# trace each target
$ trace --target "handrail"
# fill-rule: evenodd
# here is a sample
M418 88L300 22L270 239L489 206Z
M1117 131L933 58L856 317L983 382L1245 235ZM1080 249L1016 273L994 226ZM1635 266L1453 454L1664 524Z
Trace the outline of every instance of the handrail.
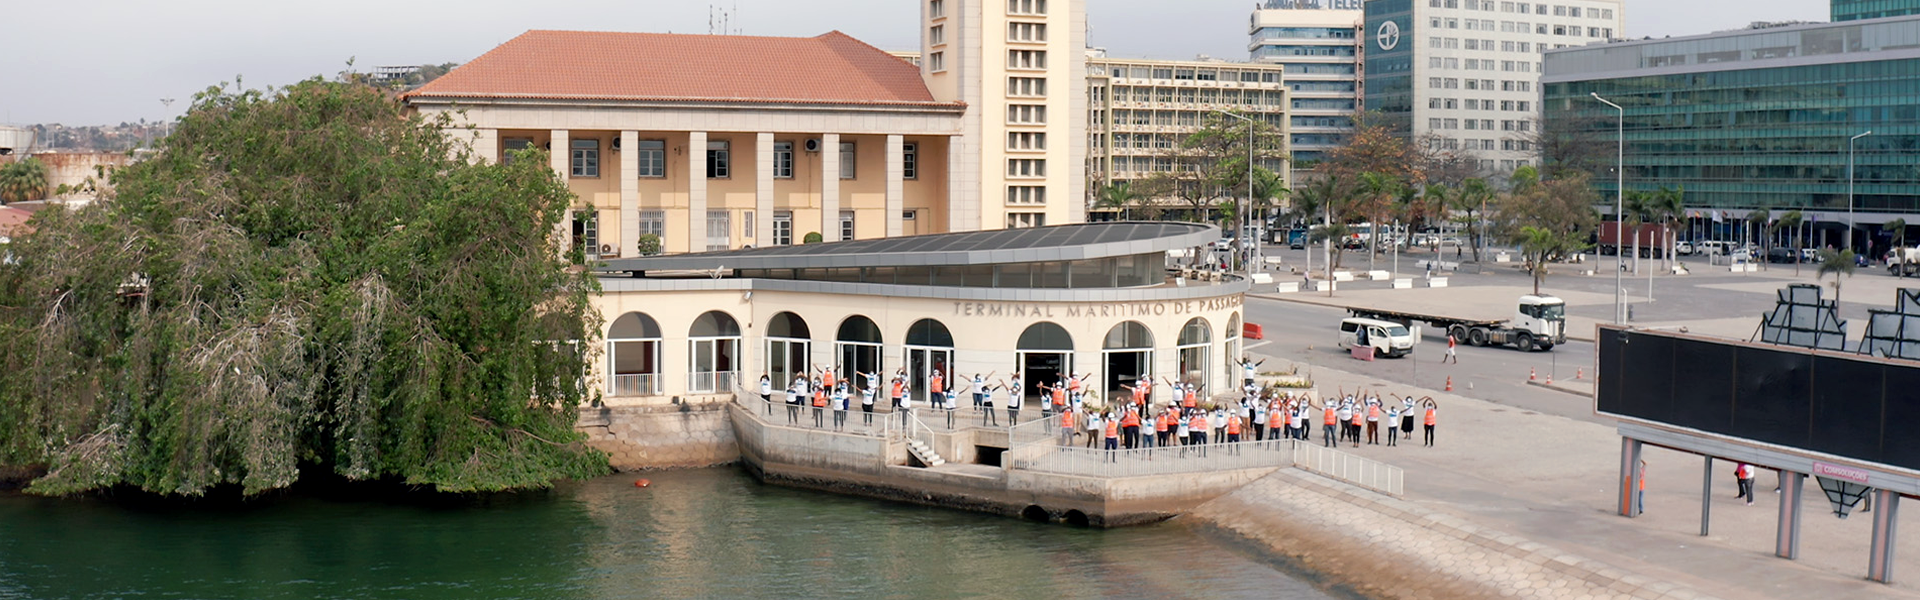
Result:
M733 396L735 403L741 406L751 417L764 422L768 426L787 427L866 437L890 437L894 431L894 416L877 410L870 414L853 407L846 411L846 422L838 428L833 424L831 407L821 409L824 413L821 426L815 426L812 417L813 408L810 404L793 405L779 400L761 401L758 393L736 385ZM779 418L783 413L782 408L791 409L789 419L783 422ZM871 424L861 415L872 415ZM773 396L786 396L783 392Z

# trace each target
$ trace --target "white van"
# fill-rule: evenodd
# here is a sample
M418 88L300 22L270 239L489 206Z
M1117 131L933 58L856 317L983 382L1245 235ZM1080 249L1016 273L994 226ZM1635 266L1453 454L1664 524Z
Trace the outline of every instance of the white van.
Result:
M1407 327L1396 322L1356 317L1343 319L1340 325L1339 342L1342 348L1371 347L1376 356L1395 357L1405 356L1413 351L1416 334Z

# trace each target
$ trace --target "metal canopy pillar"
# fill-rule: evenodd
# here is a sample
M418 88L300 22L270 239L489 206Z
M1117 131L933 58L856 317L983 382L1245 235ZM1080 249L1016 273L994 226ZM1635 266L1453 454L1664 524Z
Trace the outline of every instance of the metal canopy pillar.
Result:
M1622 445L1619 514L1629 518L1637 517L1643 510L1641 501L1644 472L1641 468L1642 443L1632 438L1622 437Z
M1898 493L1882 489L1875 489L1874 493L1879 510L1874 516L1873 530L1868 579L1882 583L1891 583L1891 576L1895 555L1899 503L1902 496Z
M1712 488L1711 484L1714 458L1710 456L1704 456L1702 484L1700 535L1704 537L1709 535L1711 501L1712 497Z
M1783 470L1779 472L1781 480L1780 506L1776 539L1776 556L1790 560L1797 559L1799 549L1802 495L1806 474Z

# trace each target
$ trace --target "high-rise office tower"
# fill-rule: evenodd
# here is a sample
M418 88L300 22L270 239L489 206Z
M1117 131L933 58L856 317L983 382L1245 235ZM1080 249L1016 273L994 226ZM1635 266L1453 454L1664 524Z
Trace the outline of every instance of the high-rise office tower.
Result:
M1362 19L1361 0L1269 0L1251 15L1249 48L1253 61L1284 65L1286 85L1290 92L1290 147L1296 168L1305 168L1323 157L1327 151L1342 144L1352 129L1354 113L1365 108L1361 100L1363 79L1362 60L1364 47L1359 34Z

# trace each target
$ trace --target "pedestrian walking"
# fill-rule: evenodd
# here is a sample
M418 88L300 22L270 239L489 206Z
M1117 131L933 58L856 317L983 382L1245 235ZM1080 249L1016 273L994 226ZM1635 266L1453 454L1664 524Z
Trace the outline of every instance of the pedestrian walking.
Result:
M1738 463L1734 471L1737 481L1737 498L1743 498L1748 506L1752 506L1755 501L1753 488L1756 475L1755 469L1752 465L1744 463Z
M1456 346L1457 342L1453 334L1449 332L1447 340L1447 347L1442 360L1443 365L1449 362L1457 365L1458 363Z
M1644 460L1640 460L1638 465L1637 488L1635 496L1635 513L1644 513L1644 495L1646 487L1646 472L1647 462ZM1431 425L1428 425L1428 431L1431 432Z

